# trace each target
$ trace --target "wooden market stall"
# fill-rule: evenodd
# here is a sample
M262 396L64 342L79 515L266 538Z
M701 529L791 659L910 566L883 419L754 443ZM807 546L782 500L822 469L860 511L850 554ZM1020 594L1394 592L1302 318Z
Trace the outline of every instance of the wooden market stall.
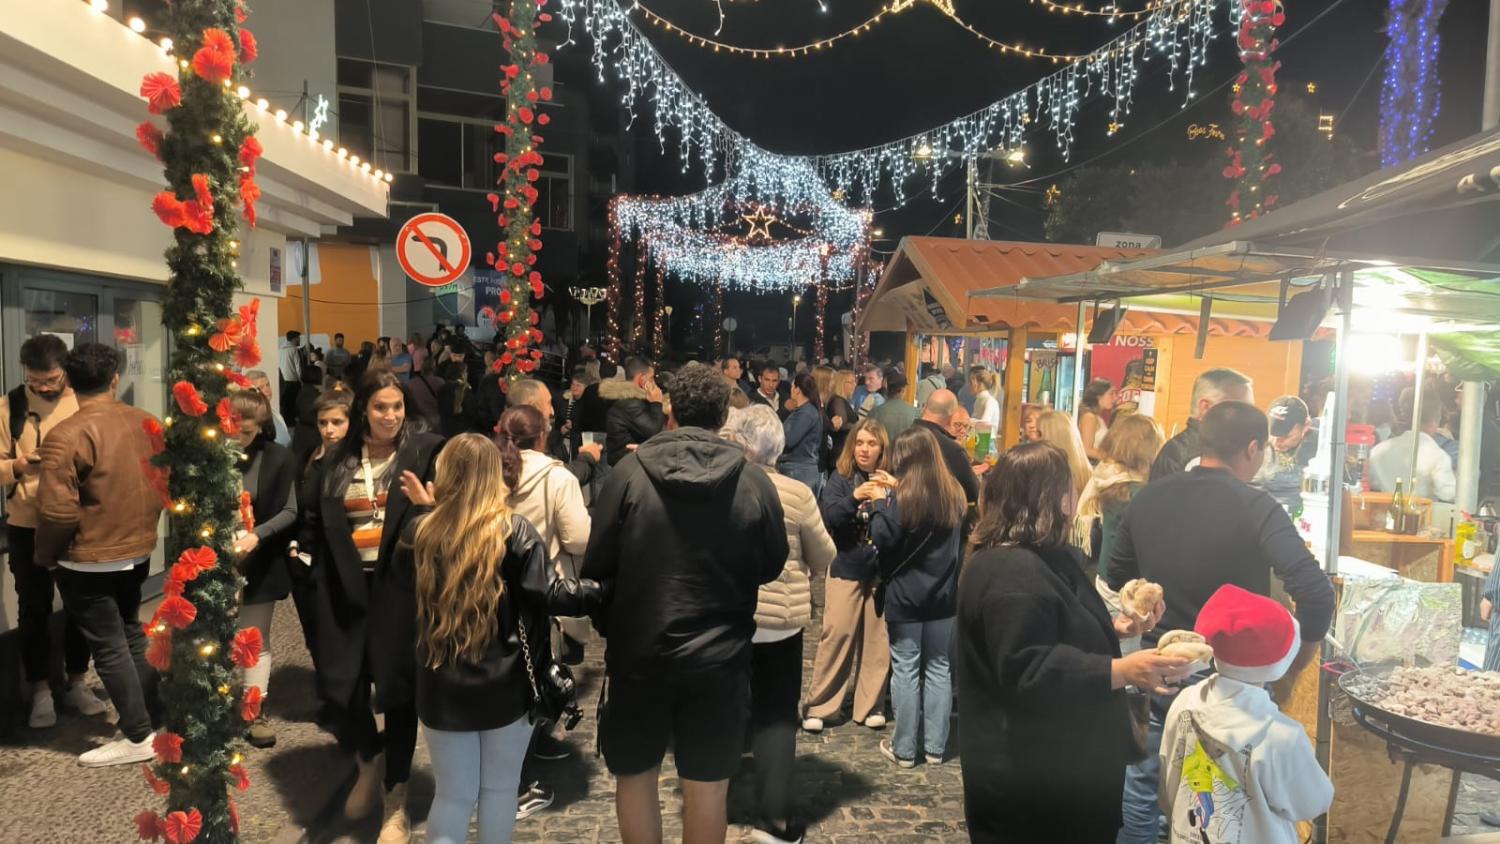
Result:
M1009 351L1034 347L1043 339L1056 351L1049 354L1065 356L1077 340L1077 306L1002 294L1027 279L1087 272L1107 263L1149 257L1152 251L1065 244L967 240L937 237L904 237L859 318L858 331L897 331L905 333L905 370L914 374L922 363L945 363L931 358L935 338L961 338L984 345L983 361L1002 371L1004 393L1003 446L1019 443L1023 406L1038 396L1025 392L1027 356ZM1186 421L1193 379L1205 368L1235 365L1255 379L1258 389L1273 396L1296 390L1301 364L1300 344L1279 344L1268 353L1265 340L1276 311L1263 305L1230 307L1209 319L1208 340L1200 356L1196 348L1200 322L1198 306L1190 301L1178 308L1128 311L1108 349L1096 354L1097 363L1109 362L1108 372L1123 387L1126 370L1150 375L1149 382L1132 384L1125 398L1153 415L1169 433ZM1149 360L1152 365L1131 367L1131 362ZM913 376L908 398L916 394Z
M1229 308L1266 307L1286 315L1285 330L1299 311L1311 320L1288 332L1295 338L1318 324L1337 333L1335 388L1327 420L1329 451L1316 459L1329 479L1325 531L1313 544L1342 597L1361 589L1365 600L1342 604L1334 633L1340 637L1340 651L1325 650L1325 660L1389 659L1361 654L1349 642L1375 628L1385 644L1409 647L1405 660L1457 664L1458 586L1451 581L1453 553L1447 536L1398 536L1343 522L1354 517L1344 492L1345 428L1348 418L1348 339L1356 332L1418 336L1417 396L1427 361L1427 339L1457 352L1480 344L1441 341L1494 335L1500 320L1500 262L1494 231L1500 188L1500 131L1493 131L1288 207L1248 224L1165 253L1104 264L1062 276L1034 276L970 296L1077 308L1077 333L1091 322L1083 306L1096 301L1123 301L1136 311L1221 313ZM1333 684L1329 671L1306 671L1283 708L1303 721L1335 786L1334 804L1318 830L1320 841L1436 841L1448 834L1460 769L1470 771L1445 747L1419 746L1397 729L1378 730L1356 714L1358 701ZM1477 416L1461 433L1459 501L1473 500L1479 461ZM1407 610L1386 615L1368 597L1373 571L1383 588L1407 596ZM1294 341L1264 342L1233 365L1240 369L1279 346L1302 345ZM1341 575L1339 537L1356 556L1349 577ZM1494 777L1500 759L1485 759L1477 772ZM1264 403L1271 396L1257 384L1257 399ZM1290 306L1295 294L1312 294Z

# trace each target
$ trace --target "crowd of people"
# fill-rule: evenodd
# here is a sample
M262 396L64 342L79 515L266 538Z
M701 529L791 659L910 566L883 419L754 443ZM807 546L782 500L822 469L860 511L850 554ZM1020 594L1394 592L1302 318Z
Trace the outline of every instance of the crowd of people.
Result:
M522 777L527 761L568 753L561 736L579 716L571 672L596 629L606 648L598 747L615 782L619 832L628 844L662 841L659 771L672 752L684 801L683 840L695 844L725 840L728 785L748 748L755 761L755 841L800 842L806 831L794 804L796 731L821 732L842 721L891 733L879 750L899 770L959 762L973 841L1155 841L1168 826L1175 841L1297 841L1291 823L1324 812L1332 793L1299 729L1272 702L1314 655L1334 616L1334 593L1279 500L1255 484L1309 424L1279 399L1270 417L1254 406L1251 381L1233 370L1206 371L1193 387L1193 418L1170 442L1149 416L1113 416L1116 394L1107 382L1087 386L1081 428L1060 411L1040 413L1028 441L985 462L963 444L975 423L999 427L998 375L986 367L922 371L911 403L901 367L691 362L666 372L640 357L617 364L584 351L565 386L500 376L462 334L348 351L341 335L320 354L290 331L281 349L279 402L262 372L233 397L241 477L257 526L234 542L243 582L239 624L259 628L267 649L243 680L269 696L272 608L291 596L316 669L321 721L352 763L345 814L382 817L380 842L408 841L407 788L418 731L425 731L437 787L425 840L463 842L477 811L480 841L508 842L516 820L550 804L548 784ZM161 506L138 469L149 450L144 413L114 400L120 357L108 347L37 336L21 347L26 379L0 414L0 480L5 481L34 728L56 722L45 624L55 582L67 612L65 704L94 715L105 706L83 682L90 655L119 716L120 737L80 757L93 767L149 761L157 701L137 614ZM1217 672L1155 649L1164 633L1197 629L1218 652ZM1119 590L1139 577L1161 586L1166 600L1142 618L1121 607ZM273 746L276 731L262 718L247 727L252 746ZM1268 599L1274 572L1296 604L1294 614ZM811 679L803 680L803 635L818 637ZM815 620L813 590L821 580L826 608Z

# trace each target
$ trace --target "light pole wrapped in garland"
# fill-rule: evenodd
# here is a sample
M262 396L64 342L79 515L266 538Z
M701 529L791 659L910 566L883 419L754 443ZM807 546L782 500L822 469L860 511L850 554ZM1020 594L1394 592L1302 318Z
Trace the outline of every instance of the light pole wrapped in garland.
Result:
M1278 200L1272 181L1282 170L1269 151L1269 145L1276 132L1271 117L1277 91L1276 74L1281 64L1272 58L1279 45L1274 33L1285 21L1281 0L1241 0L1237 46L1245 68L1236 79L1231 109L1236 119L1234 143L1227 150L1229 161L1222 174L1236 185L1225 204L1231 209L1230 227L1257 218L1273 209Z
M503 67L500 88L507 100L506 122L495 126L495 131L505 137L505 151L495 153L495 162L503 166L498 192L487 195L505 237L487 257L487 262L506 277L493 319L497 334L505 337L496 366L503 375L502 387L537 370L543 352L534 346L544 340L533 303L544 295L542 276L536 268L537 252L542 249L541 225L532 211L540 193L536 187L544 157L537 151L544 138L535 132L550 122L550 116L539 111L539 104L552 99L552 89L537 84L536 68L549 62L549 56L537 49L536 29L552 17L541 10L546 0L512 0L507 16L492 14L511 62Z
M228 440L239 424L226 398L231 387L249 388L240 370L260 362L256 333L258 301L235 310L239 214L255 223L256 165L262 149L234 91L257 52L254 36L243 27L247 10L235 0L176 0L165 7L165 28L177 50L178 74L151 73L140 86L151 116L136 129L140 144L163 162L168 189L156 195L151 209L173 232L174 242L165 254L170 272L163 309L164 322L175 338L169 374L174 408L161 425L147 423L157 455L141 470L150 476L170 516L165 599L145 629L150 641L147 658L162 675L163 723L155 738L156 760L143 771L146 785L167 799L164 811L144 810L135 817L140 838L178 843L236 841L239 820L231 794L249 787L239 748L247 723L259 714L260 690L242 687L236 670L255 665L262 647L257 630L236 631L240 580L229 553L236 531L250 526L249 502L242 499L236 447Z

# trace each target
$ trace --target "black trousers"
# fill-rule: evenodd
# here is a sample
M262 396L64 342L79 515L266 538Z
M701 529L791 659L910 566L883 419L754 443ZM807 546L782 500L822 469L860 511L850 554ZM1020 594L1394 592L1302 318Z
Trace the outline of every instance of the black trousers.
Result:
M338 712L334 718L334 733L340 749L347 754L358 754L361 759L367 761L384 751L385 755L385 786L388 790L409 780L418 729L418 719L414 702L406 706L390 709L385 712L384 733L377 727L372 706L372 680L367 676L360 679L348 709Z
M93 655L96 668L119 715L119 729L131 741L142 742L151 732L158 675L145 660L147 642L139 616L141 589L149 568L149 562L143 562L130 569L112 572L81 572L59 567L53 572L67 612L78 625Z
M788 823L789 819L797 729L799 722L799 700L802 684L803 634L799 632L794 636L780 641L752 644L751 704L753 732L752 746L756 769L755 791L760 820L766 823Z
M282 379L279 383L280 391L280 409L281 415L289 429L297 424L297 400L301 387L300 382Z
M18 606L17 620L23 665L27 682L36 683L48 680L51 668L51 640L49 624L54 602L54 579L51 572L34 564L35 529L8 525L9 567L13 574ZM73 618L64 614L64 663L67 673L71 675L86 673L89 663L89 647Z

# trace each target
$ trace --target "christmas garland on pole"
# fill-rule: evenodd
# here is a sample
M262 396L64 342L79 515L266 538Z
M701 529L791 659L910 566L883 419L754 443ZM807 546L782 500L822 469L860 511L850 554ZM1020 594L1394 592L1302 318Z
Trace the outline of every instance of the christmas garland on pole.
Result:
M227 399L230 387L249 388L249 382L238 370L260 363L256 326L259 300L234 311L233 294L241 285L237 270L239 212L255 224L256 166L262 149L234 91L258 50L252 33L240 27L248 14L239 0L177 0L166 6L166 29L178 52L178 73L148 73L139 89L152 116L166 119L165 130L152 118L137 127L139 144L162 161L169 188L155 196L152 211L173 230L174 242L165 255L170 271L162 315L175 340L169 373L176 412L146 427L157 455L143 467L171 517L167 557L173 561L163 588L166 597L145 629L150 641L146 658L160 673L163 723L154 740L155 759L143 772L152 791L166 797L165 812L143 811L135 817L140 838L174 843L234 841L238 835L238 817L230 791L249 788L239 745L247 723L259 715L260 690L241 686L236 671L256 664L262 645L257 630L236 631L241 579L229 559L236 531L253 526L236 463L239 451L229 440L240 424Z
M506 121L494 129L506 138L505 151L494 154L495 162L503 166L498 192L487 195L505 237L486 258L489 265L506 274L506 285L500 293L500 307L494 317L495 331L506 339L495 367L503 375L501 388L536 371L543 353L536 347L544 338L533 303L545 295L541 273L536 269L537 253L542 249L541 224L532 210L540 194L536 186L544 158L538 150L544 139L534 131L550 123L550 116L539 111L539 103L552 100L552 88L537 84L536 68L549 63L551 57L538 50L536 28L553 18L542 10L547 0L511 0L508 15L492 14L511 62L503 66L500 89L507 99Z
M1234 83L1231 109L1237 120L1236 142L1226 150L1230 160L1222 175L1236 184L1225 204L1231 209L1230 227L1254 219L1270 211L1278 202L1271 180L1281 172L1281 166L1275 162L1267 146L1276 133L1270 118L1277 90L1276 74L1281 64L1272 58L1280 43L1273 34L1285 21L1281 0L1241 0L1241 13L1237 41L1240 56L1245 67Z

